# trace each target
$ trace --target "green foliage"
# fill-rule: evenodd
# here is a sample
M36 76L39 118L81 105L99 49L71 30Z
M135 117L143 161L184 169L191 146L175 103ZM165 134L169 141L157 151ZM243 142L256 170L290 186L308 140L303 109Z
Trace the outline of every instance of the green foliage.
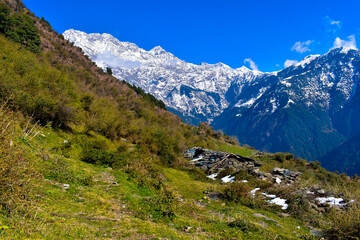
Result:
M112 75L112 69L108 67L106 69L106 73L110 75Z
M195 180L206 182L209 182L210 180L207 176L204 171L196 167L192 168L184 168L185 171L189 173L190 177Z
M246 232L254 232L259 231L259 228L257 227L253 224L248 221L247 221L243 219L238 218L228 224L230 227L235 228L239 228L241 231Z
M254 176L250 174L247 170L241 170L237 172L235 176L235 181L248 180L254 179Z
M231 168L226 168L228 169L225 169L219 172L216 178L219 179L220 179L226 176L232 175L234 173L235 169Z
M164 188L158 196L150 198L151 199L146 200L146 206L151 213L154 220L161 220L159 219L168 220L174 220L176 216L176 213L178 204L173 192L165 188Z
M40 22L50 30L52 29L52 28L49 22L44 19L46 18L42 17L41 16Z
M21 116L14 114L6 108L4 103L1 103L0 108L0 160L0 210L4 210L6 214L13 215L21 211L26 211L27 215L32 205L30 200L34 193L34 180L39 178L38 172L35 168L34 163L30 161L28 153L15 141L22 135L16 130L16 123Z
M224 189L224 197L229 201L238 202L242 202L250 198L250 193L251 189L249 185L245 183L239 182L234 182L230 184Z
M160 100L156 99L153 95L149 93L145 93L143 89L134 85L132 85L123 81L123 83L125 83L138 94L140 95L146 100L150 102L156 106L162 109L166 109L166 106L162 100Z
M318 170L321 169L321 163L318 161L311 161L310 164L310 168L314 170Z
M20 43L26 46L30 50L36 53L40 51L40 47L41 43L38 31L31 17L30 17L24 13L16 13L10 14L10 10L4 5L0 3L0 32L4 33L8 38L15 42Z
M81 160L88 163L100 165L105 165L112 166L116 161L116 152L109 150L109 147L106 141L98 139L96 139L85 142L84 145L81 155Z
M331 221L331 226L325 231L325 235L327 239L359 239L360 233L360 204L352 204L345 212L341 212L334 210L329 213Z

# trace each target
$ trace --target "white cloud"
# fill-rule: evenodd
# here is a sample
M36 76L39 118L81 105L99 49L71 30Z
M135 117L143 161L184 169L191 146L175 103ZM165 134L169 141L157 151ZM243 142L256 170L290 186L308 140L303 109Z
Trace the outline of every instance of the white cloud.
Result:
M352 35L347 38L350 40L343 40L338 37L335 39L334 43L333 48L338 48L343 47L349 49L357 49L356 46L355 35Z
M331 23L329 24L337 26L338 28L342 28L341 27L342 22L341 21L337 21L333 20L329 22Z
M311 51L308 46L312 43L314 42L310 40L307 41L303 42L301 42L299 41L295 43L291 49L293 51L299 52L300 53L304 53L310 51Z
M284 64L285 69L286 68L298 63L298 61L296 60L286 60Z
M141 63L137 61L131 61L122 59L117 56L116 56L109 52L105 52L98 55L95 61L96 63L101 62L105 63L107 65L111 68L115 68L113 69L120 68L139 68L141 65Z
M249 57L248 59L246 59L245 58L244 63L248 63L247 62L250 64L250 68L255 71L259 71L258 66L254 63L256 62L252 61Z
M335 33L342 28L342 23L343 25L342 21L338 20L335 20L331 18L328 15L327 17L326 15L325 20L326 31L331 33Z

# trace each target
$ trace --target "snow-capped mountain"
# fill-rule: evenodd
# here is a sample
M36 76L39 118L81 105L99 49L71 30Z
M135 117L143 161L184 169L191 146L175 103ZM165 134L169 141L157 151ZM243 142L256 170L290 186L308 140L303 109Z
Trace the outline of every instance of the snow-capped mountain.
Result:
M265 73L250 70L245 67L233 69L223 63L197 65L183 61L158 46L148 52L132 43L121 42L108 34L89 34L69 29L62 35L83 50L96 64L104 69L108 67L112 68L114 76L142 88L165 102L167 106L188 122L196 124L203 120L209 122L217 129L223 130L226 134L236 136L241 143L248 144L258 149L274 152L281 151L288 151L310 160L315 160L321 158L336 148L341 148L342 144L360 134L360 100L359 81L360 53L357 49L341 48L333 49L323 55L310 55L298 63L277 72ZM351 172L356 164L348 164L345 168L333 168L334 169ZM326 166L334 166L330 156L322 159ZM358 156L352 152L350 156ZM360 164L360 158L355 160Z
M240 142L248 144L257 148L272 152L281 151L288 151L311 160L319 159L345 141L360 133L360 92L358 87L360 80L360 52L355 49L336 48L326 54L309 56L299 63L289 67L272 75L264 75L255 82L243 84L234 82L229 91L236 91L235 100L221 115L214 119L213 126L218 129L223 129L225 133L232 133L239 138ZM322 160L325 166L334 164L329 157ZM341 169L337 164L337 170L341 170L351 172L349 167ZM360 163L360 154L358 159L353 159Z
M167 106L179 113L190 122L196 124L202 121L211 122L214 117L219 115L223 110L229 106L230 102L225 96L231 84L235 81L239 83L255 79L264 73L252 71L245 67L233 69L223 63L211 64L204 63L200 65L189 63L179 59L159 46L147 51L139 47L132 43L122 42L108 34L88 34L80 31L72 30L68 30L63 33L65 38L79 47L100 67L104 69L110 67L115 77L140 87L163 101Z

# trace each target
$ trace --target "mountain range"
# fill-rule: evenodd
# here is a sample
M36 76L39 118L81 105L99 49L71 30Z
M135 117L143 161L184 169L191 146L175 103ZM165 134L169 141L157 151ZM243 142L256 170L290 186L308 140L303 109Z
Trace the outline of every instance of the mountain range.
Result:
M74 30L69 30L63 33L64 37L78 47L100 67L104 69L110 67L115 77L142 88L164 102L169 110L178 114L187 122L197 125L201 122L208 122L216 129L237 137L240 143L250 145L258 149L271 152L286 151L310 160L320 160L324 166L331 170L345 171L350 174L358 173L360 141L358 136L360 132L359 118L360 114L360 94L357 87L359 82L360 53L357 49L345 48L336 48L323 55L310 55L298 63L277 72L265 73L243 67L234 69L222 63L214 64L203 63L199 65L188 63L179 59L159 46L147 51L132 43L120 41L108 34L89 34ZM343 157L339 160L339 154L333 154L335 150Z

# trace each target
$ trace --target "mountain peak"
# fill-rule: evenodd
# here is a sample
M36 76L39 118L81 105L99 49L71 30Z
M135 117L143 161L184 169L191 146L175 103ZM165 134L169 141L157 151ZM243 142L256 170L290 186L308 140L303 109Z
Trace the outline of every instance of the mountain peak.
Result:
M157 46L155 47L148 52L155 54L153 55L158 55L162 54L167 53L161 46Z

